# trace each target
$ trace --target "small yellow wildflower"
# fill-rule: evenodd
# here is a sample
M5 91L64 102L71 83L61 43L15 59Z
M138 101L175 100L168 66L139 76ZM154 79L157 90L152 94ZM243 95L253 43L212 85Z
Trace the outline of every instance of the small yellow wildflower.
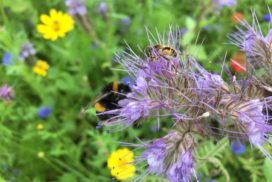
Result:
M43 34L43 38L45 39L49 39L53 41L57 40L60 37L64 37L67 32L71 31L74 27L74 21L71 16L67 14L60 11L54 10L56 9L51 9L49 13L49 16L44 14L43 13L40 17L42 24L38 24L36 28L39 33Z
M36 64L33 68L33 72L41 76L45 77L47 75L47 71L49 67L48 63L47 62L42 60L38 60L36 63Z
M120 180L124 180L134 176L135 171L136 169L134 165L133 164L134 160L134 156L133 152L126 148L124 148L113 152L108 159L108 167L111 171L111 175L115 177L116 179Z
M43 158L45 155L46 154L42 151L41 151L37 153L37 157L39 158Z
M44 129L44 125L41 123L40 123L36 125L36 129L39 130L43 130Z

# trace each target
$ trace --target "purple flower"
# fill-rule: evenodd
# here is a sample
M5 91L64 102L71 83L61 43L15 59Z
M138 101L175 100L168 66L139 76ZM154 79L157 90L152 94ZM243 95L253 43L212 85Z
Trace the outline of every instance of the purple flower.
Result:
M148 166L147 171L157 176L167 176L170 182L178 182L180 181L185 182L189 182L194 171L194 160L190 150L184 150L180 152L179 148L181 137L178 133L174 132L169 134L162 138L157 139L150 143L145 146L145 150L142 154L141 158L147 162Z
M124 17L126 18L122 18L120 21L120 30L123 34L124 33L128 32L129 27L131 23L131 21L130 17Z
M154 125L152 126L151 127L151 131L155 132L159 130L159 129L158 125Z
M271 14L267 14L263 15L263 21L267 22L271 22L272 18L271 19Z
M102 1L100 4L98 9L100 14L103 18L103 19L107 19L108 14L108 10L107 5L105 1Z
M181 182L179 181L186 182L190 182L191 177L194 171L194 160L192 155L190 151L184 151L181 155L177 162L171 166L167 173L168 178L170 182Z
M3 55L2 61L3 65L10 65L11 63L12 54L9 52L5 52L4 57Z
M84 3L84 0L66 0L65 3L65 4L69 9L68 8L68 13L73 16L76 15L82 15L80 16L87 14L87 9Z
M37 54L36 53L36 51L31 43L26 43L22 45L20 53L20 58L23 60L27 59L29 56Z
M231 143L231 147L230 147L233 153L238 154L243 154L244 153L246 149L244 145L238 141L232 141Z
M178 32L177 32L179 36L179 37L183 37L184 35L188 30L187 28L181 28L181 30L180 28Z
M236 0L214 0L215 5L219 8L222 9L220 8L228 7L232 7L236 6Z
M120 21L121 25L126 26L130 25L131 21L130 17L127 16L127 17L121 19Z
M13 98L14 96L14 92L12 88L6 85L4 85L0 87L0 98L4 100L9 100Z
M152 103L148 100L138 101L134 101L130 99L125 99L118 102L120 103L118 103L122 108L120 109L119 118L120 116L123 120L123 123L127 126L129 126L142 117L148 117L152 106Z
M228 86L224 81L220 75L210 73L193 60L191 62L198 71L200 73L196 73L195 78L196 85L198 92L200 95L207 94L216 95L214 94L220 91L221 91L224 93L228 91L229 90Z
M165 138L162 138L155 140L147 146L146 145L146 149L142 154L142 159L146 160L148 165L148 172L149 172L158 176L166 172L165 171L163 164L163 161L165 158L167 150L167 146Z
M147 82L144 77L140 76L139 76L136 81L136 84L132 86L133 91L138 93L142 95L146 95L147 93L148 86Z
M40 118L47 119L50 114L51 114L52 110L52 108L50 107L43 106L39 108L38 113L37 113Z

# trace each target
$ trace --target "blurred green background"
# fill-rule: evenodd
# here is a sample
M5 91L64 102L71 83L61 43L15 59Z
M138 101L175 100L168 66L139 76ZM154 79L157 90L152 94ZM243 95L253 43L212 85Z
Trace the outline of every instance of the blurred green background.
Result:
M230 44L227 36L236 30L235 26L240 24L232 19L236 12L242 13L244 21L252 22L252 10L255 10L265 34L269 27L269 23L263 19L264 15L269 13L269 9L272 5L272 1L238 0L236 6L219 8L214 5L212 0L105 0L107 10L102 14L100 7L102 0L85 0L88 13L86 17L92 29L91 33L86 32L79 20L75 18L75 28L64 37L53 42L45 39L36 31L36 25L40 22L39 18L41 14L48 14L49 10L53 8L60 11L67 12L64 0L0 0L0 58L4 60L6 53L10 55L10 65L0 64L0 86L7 84L13 89L14 97L8 100L0 99L0 181L25 182L58 181L63 182L86 181L105 182L113 180L107 167L107 159L111 152L122 147L118 141L137 143L136 137L146 140L156 138L165 134L167 130L163 127L158 131L152 131L153 122L131 128L120 132L112 133L96 129L98 119L92 104L104 86L113 81L118 81L127 76L125 72L117 71L122 67L113 61L116 53L127 49L126 43L137 53L142 56L139 48L144 49L149 44L146 32L146 27L156 35L156 30L161 33L168 30L170 26L179 29L183 35L179 41L183 49L194 55L203 66L211 71L221 72L223 59L229 68L231 58L239 49ZM258 151L246 145L246 152L240 155L235 155L230 149L228 142L217 144L212 141L201 141L199 149L203 156L213 151L220 160L214 163L201 164L197 168L200 181L225 181L229 177L231 181L272 181L272 164ZM37 53L31 59L43 59L50 65L46 77L36 75L27 61L22 61L19 56L23 43L31 42ZM51 108L52 112L44 119L38 113L42 106ZM141 181L160 181L160 177L148 176ZM240 75L233 70L232 74Z

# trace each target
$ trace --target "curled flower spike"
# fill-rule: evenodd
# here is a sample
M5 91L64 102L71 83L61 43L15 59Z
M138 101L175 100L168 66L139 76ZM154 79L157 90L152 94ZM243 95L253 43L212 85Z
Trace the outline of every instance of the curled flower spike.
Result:
M247 59L247 72L250 74L254 74L253 78L257 76L255 85L261 85L270 87L272 82L271 77L272 79L272 71L271 73L272 65L271 61L272 57L272 51L271 47L272 39L272 30L270 29L265 34L261 30L257 19L255 13L253 13L253 21L252 25L246 22L242 22L240 27L237 32L230 35L231 42L235 45L239 47L245 54Z
M194 169L194 165L195 161L191 151L193 149L194 143L192 139L191 134L187 131L183 135L177 132L172 132L161 138L154 140L150 142L137 145L134 145L145 150L137 159L135 163L146 163L147 167L146 171L140 176L139 175L138 179L148 174L153 174L157 176L166 177L168 178L170 182L178 182L180 181L184 182L188 182L191 180L192 176L195 172Z
M54 41L58 39L59 38L63 37L74 28L74 21L71 16L67 14L60 11L54 10L56 9L51 9L49 15L42 14L40 17L42 24L38 24L37 27L37 31L42 34L44 39L48 39L52 41Z

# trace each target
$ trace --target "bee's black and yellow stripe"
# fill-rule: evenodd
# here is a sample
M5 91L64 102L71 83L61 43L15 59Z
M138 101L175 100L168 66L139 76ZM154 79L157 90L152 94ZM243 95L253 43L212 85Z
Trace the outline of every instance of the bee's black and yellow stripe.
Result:
M123 94L129 93L131 91L129 86L128 85L116 82L112 82L104 87L101 92L102 98L97 101L94 106L97 114L100 113L110 110L116 109L119 108L118 103L118 102L127 97ZM106 120L113 116L112 115L104 114L102 115L98 115L99 119L102 120Z

